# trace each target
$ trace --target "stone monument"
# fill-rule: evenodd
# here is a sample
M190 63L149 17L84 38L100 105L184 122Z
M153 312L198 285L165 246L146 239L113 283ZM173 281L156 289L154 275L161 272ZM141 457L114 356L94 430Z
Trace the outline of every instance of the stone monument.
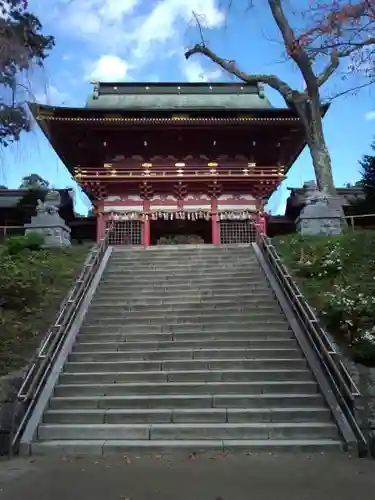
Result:
M297 231L303 236L308 236L323 235L327 236L340 235L342 232L342 211L337 205L336 200L324 191L319 191L314 182L304 183L306 200L306 204L300 213L296 221Z
M36 232L42 234L44 238L44 247L60 247L71 246L70 235L71 230L60 216L58 211L61 203L61 198L58 191L51 190L47 192L45 201L38 200L37 205L37 215L31 218L31 222L24 225L25 229L25 234L32 232Z

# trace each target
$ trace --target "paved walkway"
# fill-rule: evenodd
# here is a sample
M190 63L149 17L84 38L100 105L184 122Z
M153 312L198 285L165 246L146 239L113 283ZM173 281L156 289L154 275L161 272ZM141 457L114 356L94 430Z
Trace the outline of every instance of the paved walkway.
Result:
M344 455L258 455L244 456L214 456L170 459L166 457L138 458L119 457L101 458L56 458L47 460L43 458L6 460L0 462L0 500L7 500L285 500L331 500L335 498L342 500L373 500L375 496L375 461L351 458Z

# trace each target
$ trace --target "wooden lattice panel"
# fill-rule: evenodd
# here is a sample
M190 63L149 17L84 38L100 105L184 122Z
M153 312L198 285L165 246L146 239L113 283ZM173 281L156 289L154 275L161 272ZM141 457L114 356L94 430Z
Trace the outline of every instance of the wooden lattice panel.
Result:
M119 245L132 246L141 245L142 241L142 222L135 220L123 220L117 221L111 220L106 222L106 227L108 230L108 239L109 245Z
M220 222L220 238L221 244L248 244L256 242L256 228L254 220L225 220Z

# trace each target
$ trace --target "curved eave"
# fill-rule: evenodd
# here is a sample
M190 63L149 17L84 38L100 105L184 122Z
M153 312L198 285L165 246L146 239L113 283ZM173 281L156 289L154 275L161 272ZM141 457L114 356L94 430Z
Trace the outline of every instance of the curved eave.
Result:
M298 121L299 119L296 113L287 108L245 109L238 109L216 108L199 110L195 109L147 110L117 110L105 108L93 108L52 106L33 103L29 103L29 107L32 114L37 121L61 121L68 122L72 121L93 122L126 122L161 123L165 120L170 122L177 121L181 121L184 115L192 115L185 121L200 122L208 119L213 120L227 119L251 121L271 119L275 120ZM180 117L176 121L176 115Z

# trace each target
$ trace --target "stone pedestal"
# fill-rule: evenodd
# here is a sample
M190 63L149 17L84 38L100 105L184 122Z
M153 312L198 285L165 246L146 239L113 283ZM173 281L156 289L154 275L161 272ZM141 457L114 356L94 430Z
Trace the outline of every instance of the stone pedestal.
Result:
M25 234L32 232L36 232L42 234L44 238L44 247L65 247L71 245L70 235L71 229L66 224L59 214L55 213L52 214L48 213L40 213L32 218L31 222L24 225L25 229Z
M303 236L314 236L318 235L327 236L334 236L342 234L343 225L342 222L342 211L337 205L337 201L328 197L322 193L317 192L307 201L307 205L302 210L296 221L296 227L298 232Z

